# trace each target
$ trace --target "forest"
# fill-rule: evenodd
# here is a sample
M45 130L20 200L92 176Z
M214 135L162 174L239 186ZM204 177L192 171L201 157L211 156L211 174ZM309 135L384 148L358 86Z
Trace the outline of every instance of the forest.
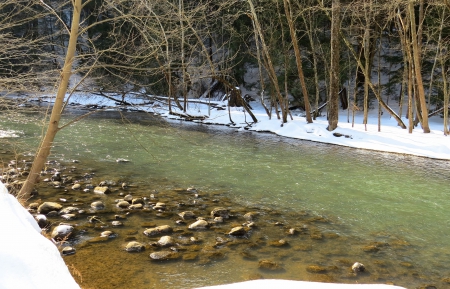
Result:
M229 106L243 106L251 114L245 98L260 100L270 118L274 114L281 122L288 122L291 108L303 108L307 122L311 123L323 107L327 106L328 130L333 131L338 125L338 108L364 112L366 124L368 110L376 108L391 115L402 128L411 130L419 124L425 134L429 132L428 117L440 113L444 120L444 134L448 135L449 78L450 0L396 0L392 1L360 0L354 1L332 0L207 1L123 0L22 1L7 0L0 3L0 42L3 48L0 54L0 82L2 97L20 94L40 94L58 90L48 132L49 136L41 146L49 150L41 155L43 162L50 151L50 144L59 128L58 121L68 100L65 94L77 90L94 90L100 93L111 91L123 93L145 89L146 95L162 95L168 97L169 110L176 106L181 111L186 111L187 99L227 97ZM253 70L257 82L248 83L243 76ZM239 85L253 91L254 95L241 95L237 89ZM398 103L399 110L394 111L389 105L389 101ZM402 116L407 116L408 124L402 121Z

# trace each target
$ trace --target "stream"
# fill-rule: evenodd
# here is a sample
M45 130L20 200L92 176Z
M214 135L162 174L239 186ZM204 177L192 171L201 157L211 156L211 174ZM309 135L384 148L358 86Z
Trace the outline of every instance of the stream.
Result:
M82 288L190 288L258 278L274 278L331 282L366 283L387 283L412 288L428 285L444 288L450 284L448 261L450 257L450 199L448 195L450 167L447 161L362 150L285 138L270 134L238 131L227 127L209 126L187 122L169 121L144 113L122 113L108 111L97 113L59 132L50 159L65 167L77 166L77 175L94 173L89 182L96 185L101 181L110 180L118 184L125 182L132 187L126 192L119 187L110 195L100 196L94 194L53 189L43 182L38 186L39 195L28 202L66 200L87 205L100 198L108 205L127 193L148 198L151 194L174 210L163 218L152 212L130 212L121 228L113 228L118 237L105 242L88 242L103 229L90 225L84 215L75 221L83 232L71 244L78 252L64 257L66 262L82 280ZM206 217L214 206L228 207L234 217L213 229L190 233L182 227L172 235L179 238L194 236L204 241L199 248L186 250L199 253L197 258L152 263L148 256L152 249L150 243L159 239L150 239L141 233L147 225L174 224L179 202L197 204L188 207ZM3 128L22 131L20 142L1 140L4 144L2 162L14 151L30 159L39 140L42 114L23 114L18 117L0 116ZM242 223L241 217L248 211L258 211L263 217L254 222L261 228L242 238L226 237L234 242L217 249L221 254L207 255L218 236L222 238L230 226ZM148 244L143 253L127 253L122 248L131 239ZM269 259L283 266L281 270L264 270L257 266L262 259ZM362 262L367 270L365 274L355 275L349 269L354 262ZM99 214L105 222L124 212L109 209ZM288 228L308 228L308 234L286 235ZM180 194L180 189L195 188L199 196ZM271 241L286 239L289 246L272 246ZM63 120L75 118L80 112L70 112ZM50 218L53 223L64 222L59 218ZM312 266L321 266L324 270L313 271Z

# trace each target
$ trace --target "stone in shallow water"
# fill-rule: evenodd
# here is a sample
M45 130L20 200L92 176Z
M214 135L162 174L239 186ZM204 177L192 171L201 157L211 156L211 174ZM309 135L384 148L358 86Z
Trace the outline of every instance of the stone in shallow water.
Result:
M351 268L353 272L357 273L362 272L366 271L365 270L365 266L361 263L357 262L355 262L352 266Z
M225 208L221 207L215 207L211 212L211 217L222 217L226 219L229 218L229 210Z
M154 252L149 255L150 259L157 261L170 260L175 260L179 258L181 258L180 257L179 253L171 251L157 251L159 252Z
M124 200L119 202L115 205L119 208L127 208L131 205L126 201Z
M152 236L159 235L165 233L170 233L174 230L169 226L167 225L164 225L148 229L143 232L144 234L148 236Z
M170 236L164 236L162 237L161 237L157 243L158 246L164 246L162 247L169 246L173 246L175 243L175 239Z
M42 214L46 214L52 211L59 211L62 207L63 206L58 203L54 202L45 202L39 206L38 209L38 213Z
M140 252L145 250L145 246L143 244L136 241L131 241L125 246L125 250L128 252Z
M236 227L232 228L228 234L232 236L244 236L247 232L245 228L241 226Z
M59 225L53 229L51 236L52 238L58 241L60 241L69 237L73 231L74 229L74 227L69 225Z
M283 267L279 264L273 261L267 260L261 260L260 262L259 260L258 267L261 269L273 271L278 271L283 270Z
M70 255L75 254L76 251L75 248L69 246L64 248L63 247L62 254L65 255Z
M191 211L185 211L178 214L183 220L191 219L194 219L196 217L194 213Z
M206 229L208 226L208 222L204 220L199 220L195 222L190 225L189 226L188 228L193 230L197 230Z
M91 203L91 208L98 209L104 209L105 207L104 203L101 201L96 201Z
M316 273L320 274L325 273L327 272L327 268L322 266L316 265L311 265L307 267L306 270L311 273Z
M99 194L106 194L110 193L109 187L105 186L98 186L94 188L94 193Z

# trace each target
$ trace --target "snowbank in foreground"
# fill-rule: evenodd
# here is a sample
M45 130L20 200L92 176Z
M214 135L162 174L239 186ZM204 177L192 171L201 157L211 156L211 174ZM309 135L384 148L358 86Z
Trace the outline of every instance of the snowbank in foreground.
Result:
M60 255L58 250L55 245L41 234L41 230L34 219L20 204L13 196L8 193L4 185L0 181L0 232L0 275L0 289L16 289L20 288L53 289L65 289L80 288L74 280Z
M302 281L280 280L262 279L264 280L256 280L224 285L205 287L199 289L239 289L262 288L272 288L295 289L360 289L399 289L404 287L392 286L393 285L364 284L336 284L328 283L308 282Z

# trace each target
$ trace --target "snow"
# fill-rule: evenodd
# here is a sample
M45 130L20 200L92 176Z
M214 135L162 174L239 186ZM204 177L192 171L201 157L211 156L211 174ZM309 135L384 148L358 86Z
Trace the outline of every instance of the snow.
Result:
M0 289L24 288L49 289L53 288L58 289L63 288L67 289L80 288L72 277L57 248L53 243L41 234L41 230L33 218L12 195L8 193L4 185L0 181L0 228L3 233L0 236Z
M245 130L271 132L282 136L363 149L413 155L431 158L450 160L450 142L443 132L443 121L438 115L429 119L431 133L424 134L419 126L411 133L399 127L396 122L385 111L381 119L381 131L378 131L378 113L376 109L369 114L367 127L362 124L362 112L356 111L354 126L347 121L348 111L340 110L338 129L332 132L327 131L328 123L325 116L319 117L309 125L301 112L293 112L293 119L284 124L276 118L275 112L270 120L261 105L251 101L252 111L259 122L251 124L251 117L240 108L230 108L230 113L233 123L231 123L225 102L214 101L215 106L222 106L226 110L208 109L207 100L202 103L197 102L189 104L188 114L192 116L208 116L202 123L226 125L237 131ZM9 233L0 235L0 289L13 288L61 288L61 284L66 288L79 288L71 276L55 245L40 234L40 230L33 218L11 195L7 194L5 187L0 182L0 230ZM371 289L382 288L402 288L397 286L383 285L336 284L281 280L257 280L231 284L203 288L219 289L228 288L236 289L243 288L267 288L282 287L286 289L293 288L320 289L359 288ZM120 109L139 110L149 111L173 119L181 119L177 116L171 115L161 101L150 105L147 98L135 99L127 97L124 100L134 105L126 107L121 105ZM95 104L117 109L117 105L112 100L88 93L76 93L70 98L73 105L82 105ZM12 137L14 132L0 129L0 137ZM52 96L40 97L40 101L52 103ZM338 133L343 136L337 137L333 134ZM407 120L403 118L404 123L408 124Z

